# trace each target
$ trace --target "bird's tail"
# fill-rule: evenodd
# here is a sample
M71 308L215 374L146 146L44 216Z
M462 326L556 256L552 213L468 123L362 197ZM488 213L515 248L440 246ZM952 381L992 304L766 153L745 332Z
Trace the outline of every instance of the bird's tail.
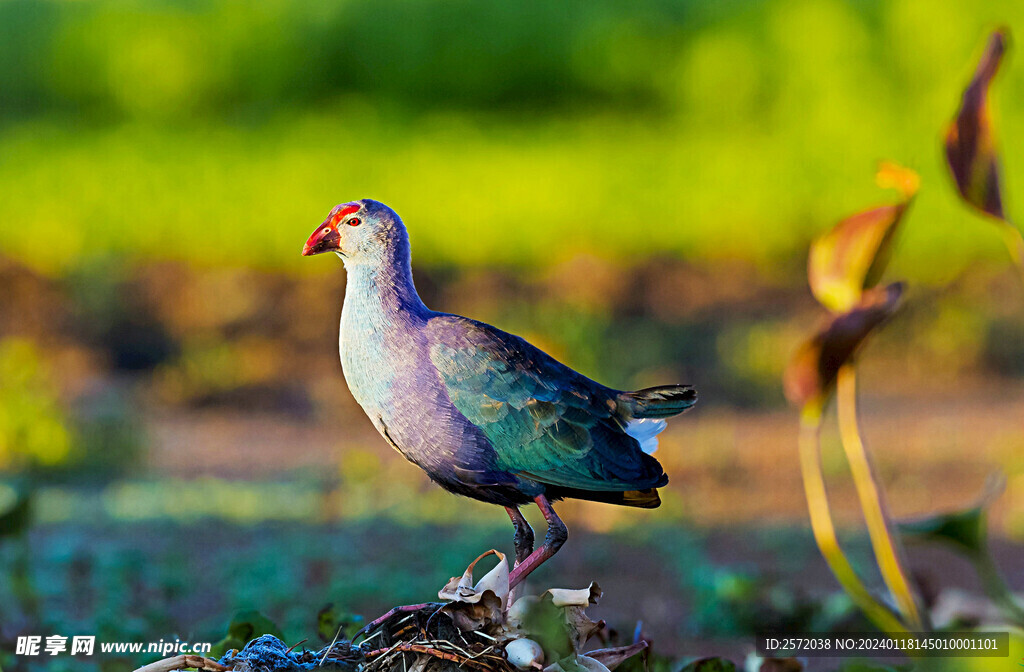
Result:
M631 418L640 419L659 419L671 417L680 414L695 404L697 400L697 393L690 385L663 385L632 392L624 392L619 394L618 401L626 407Z

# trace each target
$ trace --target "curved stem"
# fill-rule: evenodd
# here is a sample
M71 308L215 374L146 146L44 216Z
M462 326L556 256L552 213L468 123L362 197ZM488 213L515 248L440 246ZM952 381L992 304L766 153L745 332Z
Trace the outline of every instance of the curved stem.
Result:
M862 583L840 547L832 520L821 465L819 440L822 408L820 402L813 401L805 405L801 413L801 422L799 438L799 448L801 468L812 528L817 545L835 577L854 602L879 629L893 636L906 636L908 632L891 611L873 597Z
M924 623L920 602L905 569L907 563L893 525L870 457L861 438L857 421L856 376L854 365L847 363L839 369L837 383L837 406L841 441L848 460L876 559L883 579L893 595L906 622L913 630L924 630Z
M999 220L999 222L1004 242L1015 264L1017 270L1024 281L1024 234L1011 222L1004 220Z

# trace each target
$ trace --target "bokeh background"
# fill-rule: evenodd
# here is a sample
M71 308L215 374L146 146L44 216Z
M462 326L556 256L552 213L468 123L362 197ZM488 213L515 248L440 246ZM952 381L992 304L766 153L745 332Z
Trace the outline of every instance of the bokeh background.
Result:
M1024 291L994 227L958 202L939 142L991 27L1024 30L1024 9L1017 0L605 1L487 3L476 0L273 1L250 4L226 0L8 1L0 5L0 509L32 505L0 538L0 646L21 634L94 633L105 640L219 639L234 613L255 608L280 625L290 643L312 635L321 607L371 616L396 603L423 601L487 547L512 550L505 512L442 493L379 439L346 390L335 347L345 278L337 258L298 256L304 239L336 203L369 196L393 205L410 227L418 287L430 307L466 314L523 335L589 376L621 389L685 380L701 391L700 407L671 424L658 454L673 479L654 513L572 502L562 505L573 539L533 583L576 586L597 578L608 591L600 615L626 631L641 618L662 654L744 653L757 624L832 624L851 614L810 542L796 456L796 417L781 395L780 375L790 355L821 314L805 285L808 241L847 214L896 199L872 182L878 160L894 159L920 172L923 186L903 229L889 275L910 282L908 307L870 344L862 365L863 425L897 516L906 517L969 505L993 471L1004 470L1008 487L991 514L997 554L1013 585L1024 586ZM1024 61L1012 51L994 98L1011 216L1024 208ZM946 552L914 547L910 563L934 595L976 589L964 563ZM826 465L854 558L871 567L836 436L826 433ZM134 657L46 661L50 669L132 669Z

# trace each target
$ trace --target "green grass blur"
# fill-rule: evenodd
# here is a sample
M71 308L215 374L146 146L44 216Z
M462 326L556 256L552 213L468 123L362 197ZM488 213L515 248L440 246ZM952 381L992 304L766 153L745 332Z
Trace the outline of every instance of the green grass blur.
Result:
M939 133L953 112L987 28L1024 17L1014 0L930 2L926 0L702 3L691 1L523 3L503 8L477 3L398 0L324 5L285 1L248 7L232 1L5 2L0 7L0 250L37 268L59 272L102 253L281 269L325 268L297 257L303 238L334 203L370 195L394 206L411 227L417 263L440 266L542 266L584 252L624 261L668 252L702 262L744 258L798 283L801 257L809 237L850 211L884 199L870 178L878 159L895 159L921 172L924 184L893 271L913 281L946 282L980 257L1002 259L1000 242L981 220L958 203L941 160ZM1008 147L1024 135L1024 72L1011 57L997 90L998 120ZM1024 174L1010 153L1006 174L1008 194L1024 192Z

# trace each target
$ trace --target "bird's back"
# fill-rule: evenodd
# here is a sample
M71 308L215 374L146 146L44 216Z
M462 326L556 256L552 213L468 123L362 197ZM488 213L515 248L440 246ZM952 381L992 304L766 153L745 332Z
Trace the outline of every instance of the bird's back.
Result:
M486 436L494 452L495 466L525 481L543 485L550 496L568 496L639 505L657 505L656 492L644 496L634 495L631 503L623 493L650 490L668 483L659 461L642 451L640 443L629 431L631 423L643 422L632 416L632 407L625 394L597 383L561 363L519 337L474 320L441 313L431 318L424 327L432 364L454 408Z

